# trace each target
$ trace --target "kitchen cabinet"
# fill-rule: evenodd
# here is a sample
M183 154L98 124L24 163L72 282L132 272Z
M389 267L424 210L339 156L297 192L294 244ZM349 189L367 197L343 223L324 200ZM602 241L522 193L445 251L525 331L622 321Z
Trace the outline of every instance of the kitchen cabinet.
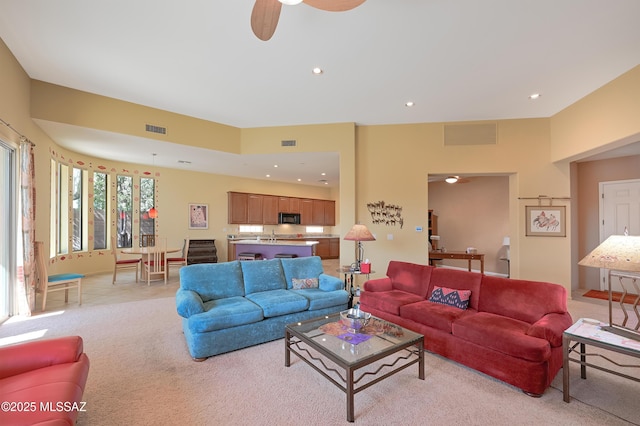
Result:
M269 225L273 225L278 224L279 201L279 197L270 195L264 195L262 205L263 208L262 213L262 224Z
M334 259L338 259L340 256L340 239L338 238L330 238L329 241L330 246L329 253L329 258Z
M318 256L322 258L322 259L326 259L330 257L330 243L328 238L320 238L316 240L316 241L320 242L315 246L316 250L315 252L317 257Z
M244 193L228 192L228 224L246 224L248 220L248 194Z
M324 221L323 225L326 226L335 226L335 201L331 200L324 200Z
M314 225L313 220L313 199L301 199L300 203L301 225Z
M247 211L247 224L263 224L263 195L257 194L248 194Z

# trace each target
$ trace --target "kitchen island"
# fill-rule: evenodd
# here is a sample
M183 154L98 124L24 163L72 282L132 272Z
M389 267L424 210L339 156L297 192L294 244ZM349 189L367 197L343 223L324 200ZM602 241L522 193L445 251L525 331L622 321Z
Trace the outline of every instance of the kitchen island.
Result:
M276 257L276 255L294 255L298 257L306 257L315 255L315 249L319 241L312 241L278 240L274 241L266 240L229 240L230 243L235 245L235 259L239 258L241 253L253 253L261 255L262 259L271 259Z

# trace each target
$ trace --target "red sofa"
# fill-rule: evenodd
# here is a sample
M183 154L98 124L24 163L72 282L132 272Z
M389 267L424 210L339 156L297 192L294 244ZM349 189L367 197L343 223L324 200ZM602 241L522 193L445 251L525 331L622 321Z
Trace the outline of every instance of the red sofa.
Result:
M3 405L0 411L0 425L74 425L80 411L86 410L82 397L89 372L89 359L83 351L83 342L79 335L24 343L0 348L0 401Z
M396 261L390 261L386 278L367 280L360 298L361 310L425 335L424 348L515 386L532 396L541 396L562 367L562 332L573 324L567 309L567 295L564 287L551 283L503 278L447 268L441 268ZM429 301L436 285L455 295L456 300L467 295L458 291L471 291L467 309Z

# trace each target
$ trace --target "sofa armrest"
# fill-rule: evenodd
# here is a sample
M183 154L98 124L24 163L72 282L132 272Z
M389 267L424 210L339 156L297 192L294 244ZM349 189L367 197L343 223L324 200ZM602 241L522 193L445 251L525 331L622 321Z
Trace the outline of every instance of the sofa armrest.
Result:
M0 379L17 375L30 371L51 366L53 365L77 362L83 353L83 339L79 336L68 336L59 338L41 340L18 344L0 348Z
M188 318L193 315L205 312L204 303L200 295L196 292L191 290L179 289L176 294L176 305L177 311L180 316L184 318Z
M573 320L568 312L564 313L548 313L535 323L531 325L526 334L531 336L540 338L549 341L552 347L561 347L563 332L573 324Z
M389 291L393 290L392 281L388 276L383 278L373 279L369 280L364 283L364 291L380 292L385 291Z
M344 289L344 281L337 277L321 273L319 276L319 289L326 291L331 291L340 290Z

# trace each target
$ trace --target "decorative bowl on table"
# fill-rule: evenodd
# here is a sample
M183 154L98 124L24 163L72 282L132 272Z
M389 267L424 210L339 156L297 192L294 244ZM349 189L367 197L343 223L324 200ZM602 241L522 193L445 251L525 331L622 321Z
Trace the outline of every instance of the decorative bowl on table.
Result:
M352 308L347 310L340 312L340 320L343 325L351 332L356 333L366 326L369 321L372 315L359 309Z

